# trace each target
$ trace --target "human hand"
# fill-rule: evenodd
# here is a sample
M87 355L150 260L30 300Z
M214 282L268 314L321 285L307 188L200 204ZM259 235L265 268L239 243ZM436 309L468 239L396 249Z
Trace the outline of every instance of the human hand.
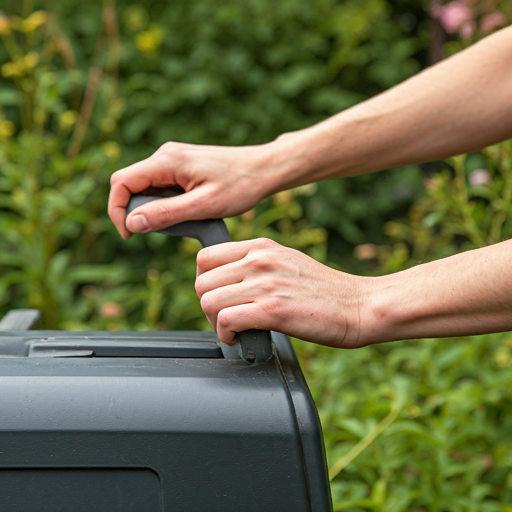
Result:
M361 323L364 312L364 301L369 278L354 276L329 268L298 251L284 247L268 239L257 239L247 241L222 244L203 249L198 253L196 288L204 312L221 341L230 344L236 344L236 333L249 329L275 330L302 339L329 346L344 348L355 348L366 344L360 335Z
M266 196L273 192L277 173L272 151L274 147L272 143L260 146L232 147L200 146L170 142L164 145L148 158L116 172L112 175L108 211L111 218L123 238L128 239L132 233L142 233L158 230L188 220L229 217L243 213L253 207ZM162 199L141 206L132 212L125 221L125 210L131 195L142 191L149 187L166 187L175 185L180 186L187 192L177 197Z

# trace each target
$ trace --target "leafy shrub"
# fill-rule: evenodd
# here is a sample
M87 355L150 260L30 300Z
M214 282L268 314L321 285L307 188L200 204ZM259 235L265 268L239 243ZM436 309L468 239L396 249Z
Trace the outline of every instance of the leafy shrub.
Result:
M9 15L1 15L0 31L4 45L0 49L0 115L5 129L0 151L2 212L0 239L0 311L25 306L42 308L44 327L172 328L205 326L192 286L194 273L193 252L187 244L157 236L135 238L126 244L118 237L105 214L109 176L115 169L147 156L161 143L170 139L201 143L252 144L267 141L283 132L301 128L353 104L401 80L420 67L416 57L426 38L421 29L423 10L407 0L396 11L384 0L366 0L357 3L328 0L313 4L302 0L237 2L233 0L161 3L135 4L105 0L102 6L83 2L40 2L41 10L33 10L32 3L5 1ZM234 239L269 235L287 245L310 251L319 259L341 265L339 253L351 255L353 245L371 237L382 241L380 225L417 196L421 175L405 171L412 177L398 206L391 200L375 202L373 198L391 196L405 185L396 178L361 177L347 186L341 182L319 185L319 194L295 192L268 200L257 208L255 221L231 220ZM365 213L370 204L380 206L370 221ZM148 295L152 281L158 282L151 300ZM407 18L408 34L405 38L400 27ZM148 314L145 304L158 302ZM173 255L164 261L157 253ZM177 277L175 268L185 269Z
M283 0L143 2L65 2L4 0L0 17L0 167L0 313L14 307L37 307L43 310L43 327L73 329L208 329L193 289L197 243L153 234L121 241L106 215L109 176L114 170L149 155L159 144L170 139L210 144L257 144L311 124L399 82L423 67L429 39L427 5L413 0ZM512 344L509 333L461 340L412 341L341 352L296 341L296 347L323 420L336 510L512 511L510 425ZM305 187L278 194L242 216L227 221L234 240L267 236L346 271L382 274L510 237L511 149L508 142L481 152L439 163L440 173L425 172L416 166ZM476 30L468 41L458 40L458 27L444 49L450 54L482 35ZM478 24L488 12L474 11ZM493 10L501 3L480 2Z

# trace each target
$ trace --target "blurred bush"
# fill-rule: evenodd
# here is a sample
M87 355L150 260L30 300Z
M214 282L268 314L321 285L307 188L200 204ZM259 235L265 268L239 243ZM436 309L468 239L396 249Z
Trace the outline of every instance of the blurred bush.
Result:
M154 234L121 240L105 213L111 172L146 157L167 140L214 144L257 144L271 140L281 133L303 128L396 84L425 66L433 45L441 43L447 56L509 21L510 3L497 0L437 2L410 0L221 0L117 2L3 0L0 18L0 224L0 314L13 307L35 307L43 310L43 327L73 329L209 329L193 289L197 243ZM336 511L512 511L510 429L512 344L509 333L461 340L414 341L343 352L298 342L296 347L323 419ZM512 149L509 142L472 154L424 166L410 166L372 175L307 186L278 194L242 216L227 221L234 240L267 236L335 267L356 273L381 274L511 237ZM429 31L433 20L439 30Z
M237 2L233 0L135 4L128 2L17 2L6 0L0 22L0 56L1 216L0 243L0 312L12 307L30 306L42 309L44 327L149 328L204 327L204 320L193 291L194 251L187 243L154 235L123 242L115 232L106 215L109 175L115 170L147 156L168 139L215 144L256 144L270 140L283 132L300 129L399 82L421 67L418 59L426 43L425 12L412 1L403 0L394 6L384 0L366 0L358 2L286 0L277 4L268 0ZM421 191L421 175L416 167L389 175L329 183L292 192L267 200L249 217L230 221L234 239L266 235L344 268L343 256L354 262L352 247L368 239L383 241L381 224L404 209ZM104 309L105 304L117 304L117 308Z

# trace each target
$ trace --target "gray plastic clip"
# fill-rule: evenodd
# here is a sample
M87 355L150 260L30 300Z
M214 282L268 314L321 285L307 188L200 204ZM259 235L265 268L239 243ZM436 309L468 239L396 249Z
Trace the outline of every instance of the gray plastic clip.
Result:
M0 331L23 331L30 330L39 321L41 314L39 310L33 309L15 309L9 311L2 319L0 322Z

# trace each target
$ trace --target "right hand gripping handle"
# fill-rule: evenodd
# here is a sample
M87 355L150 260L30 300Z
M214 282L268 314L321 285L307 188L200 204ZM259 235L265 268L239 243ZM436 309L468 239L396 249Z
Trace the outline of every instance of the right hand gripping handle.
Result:
M195 238L199 240L204 247L232 241L223 219L207 219L209 220L189 221L184 222L159 230L158 232L169 235ZM272 357L272 343L270 331L252 329L238 333L240 357L246 362L250 364L265 362ZM140 206L149 202L168 197L173 197L185 193L181 187L161 188L152 187L139 194L132 196L126 208L126 216Z

